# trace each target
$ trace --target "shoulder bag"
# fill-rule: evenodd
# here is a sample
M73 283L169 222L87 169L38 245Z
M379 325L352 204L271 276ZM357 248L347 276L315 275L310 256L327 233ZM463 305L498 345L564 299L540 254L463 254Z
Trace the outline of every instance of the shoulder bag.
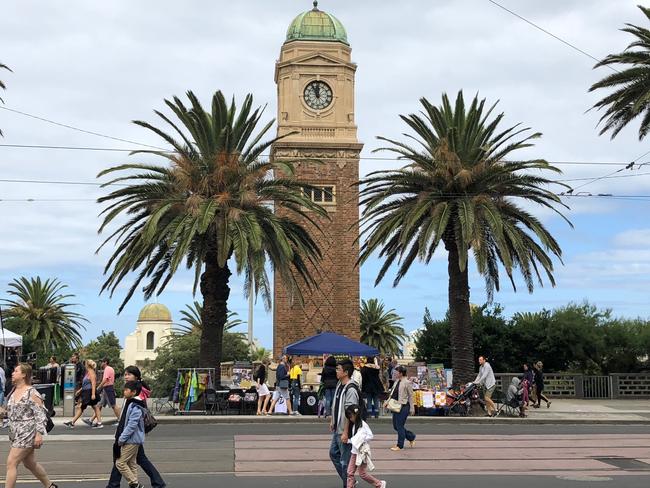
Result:
M403 405L397 400L393 399L393 394L395 390L399 385L399 381L394 384L394 385L389 394L389 398L384 405L386 409L393 413L399 413L401 410Z

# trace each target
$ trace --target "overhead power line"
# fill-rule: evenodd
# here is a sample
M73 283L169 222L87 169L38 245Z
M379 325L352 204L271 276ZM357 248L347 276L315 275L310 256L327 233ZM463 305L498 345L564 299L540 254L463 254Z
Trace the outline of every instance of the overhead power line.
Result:
M593 194L585 192L577 194L572 194L558 195L563 198L594 198L637 201L650 202L650 194L644 195L622 195L606 193ZM0 198L0 203L7 202L93 202L97 202L96 198ZM475 196L471 194L451 193L439 194L440 196L448 197ZM527 197L526 193L521 195L513 196L511 198L520 197ZM155 200L150 201L168 201L172 199L165 199ZM180 202L186 200L182 199L176 199Z
M1 109L28 117L58 126L84 133L108 139L152 148L160 150L164 150L165 149L148 144L138 142L116 137L84 129L52 120L15 109L0 105L0 109Z
M140 149L135 148L119 148L103 147L81 146L66 146L44 145L16 144L9 144L1 143L0 147L11 148L41 149L50 150L65 150L88 151L127 152L132 152ZM604 161L548 161L552 165L574 165L597 166L627 166L630 162ZM405 162L406 160L393 157L360 156L359 160L390 161L396 161ZM321 160L337 160L341 158L317 158ZM261 157L269 158L271 154L262 154ZM171 153L174 151L162 151Z
M497 2L494 0L486 0L489 2L499 8L514 16L558 41L581 54L599 63L601 60L577 46L542 27L514 11ZM620 71L609 65L605 65L610 69L618 73Z
M102 186L117 186L126 187L131 185L121 183L106 184L99 182L72 180L47 180L25 179L16 179L0 178L0 183L17 184L37 184L60 185L87 186L101 187ZM624 175L600 177L600 179L605 179L626 178L633 177L650 176L650 172L631 174ZM594 179L590 177L588 178L583 178L561 179L555 181L559 183L564 183L576 181L590 181ZM581 187L576 187L575 190Z

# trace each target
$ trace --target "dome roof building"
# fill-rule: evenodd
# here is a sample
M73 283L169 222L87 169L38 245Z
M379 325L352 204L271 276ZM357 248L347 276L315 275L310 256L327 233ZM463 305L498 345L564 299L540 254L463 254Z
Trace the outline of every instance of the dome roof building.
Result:
M128 335L125 340L125 346L121 353L121 357L124 362L125 366L132 365L140 366L147 360L154 360L157 356L156 349L160 346L164 344L172 333L173 322L171 313L165 305L156 303L152 303L144 306L140 312L138 318L135 331Z
M153 321L160 322L171 322L172 318L171 313L167 307L162 304L154 303L145 305L139 313L138 322L149 322Z
M338 41L348 45L347 33L341 22L334 16L318 9L318 2L314 0L314 8L297 16L290 25L287 32L286 42L297 40L326 41Z

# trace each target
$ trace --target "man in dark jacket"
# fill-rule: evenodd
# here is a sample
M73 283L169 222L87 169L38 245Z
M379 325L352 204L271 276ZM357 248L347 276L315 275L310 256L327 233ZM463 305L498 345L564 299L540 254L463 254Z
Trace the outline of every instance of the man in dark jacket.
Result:
M277 403L281 398L286 402L288 415L292 415L292 408L289 396L289 379L288 358L284 354L281 358L276 370L276 388L274 392L272 401L269 412L273 413Z

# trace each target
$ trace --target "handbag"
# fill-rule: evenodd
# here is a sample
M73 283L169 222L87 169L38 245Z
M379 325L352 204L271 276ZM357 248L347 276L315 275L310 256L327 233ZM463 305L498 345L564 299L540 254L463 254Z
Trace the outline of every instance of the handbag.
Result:
M393 387L390 392L389 395L389 399L386 401L385 406L387 409L393 413L400 413L403 405L398 401L393 398L392 397L395 389L399 383L398 381Z

